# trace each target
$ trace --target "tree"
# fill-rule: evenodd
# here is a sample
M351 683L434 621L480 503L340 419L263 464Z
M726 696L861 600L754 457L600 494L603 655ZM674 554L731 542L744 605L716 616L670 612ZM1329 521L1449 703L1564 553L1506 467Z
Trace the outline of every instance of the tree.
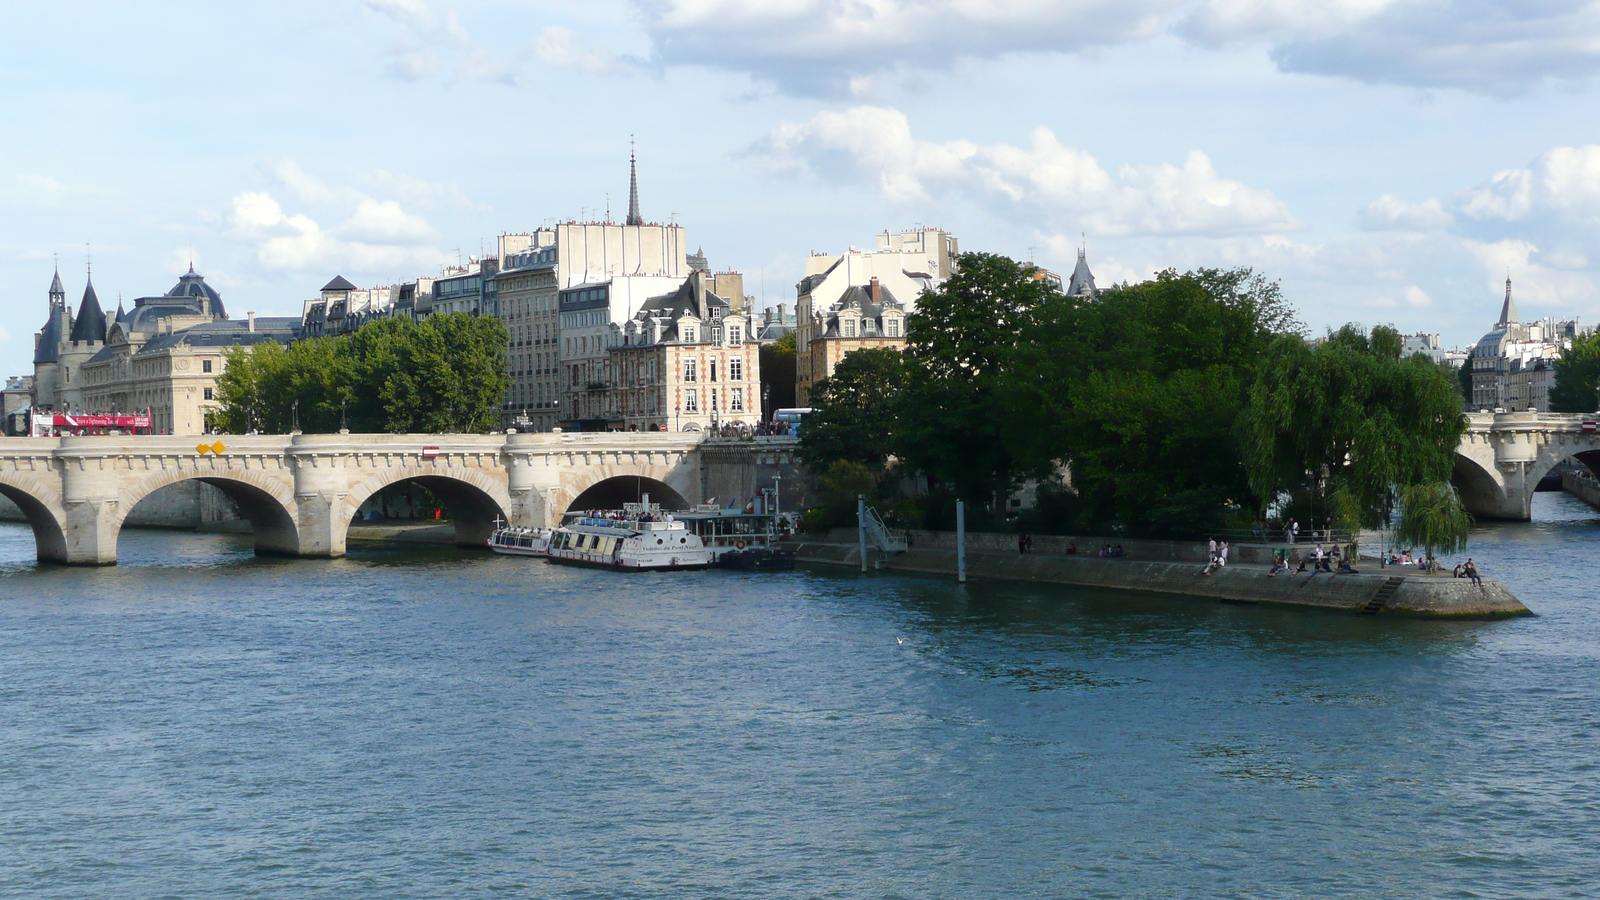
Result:
M802 457L814 471L825 471L835 461L846 460L864 465L874 472L881 472L895 451L895 441L898 435L897 412L906 384L907 365L904 355L895 348L859 349L847 354L837 366L834 373L813 385L810 401L813 409L800 432L800 450Z
M1005 433L1021 469L1043 478L1066 460L1088 524L1116 519L1140 534L1179 534L1214 528L1251 507L1251 492L1233 429L1259 358L1279 332L1300 328L1276 284L1247 269L1201 269L1187 273L1161 271L1152 281L1110 289L1094 300L1055 296L1039 308L1019 349L1009 385Z
M1377 527L1389 522L1400 488L1448 481L1453 469L1455 452L1467 424L1450 374L1420 355L1401 359L1402 338L1394 329L1380 326L1369 332L1349 324L1314 346L1297 336L1279 338L1262 359L1238 427L1244 460L1255 495L1268 502L1286 494L1318 503L1317 508L1339 516L1344 527Z
M1465 550L1472 521L1470 515L1465 511L1453 486L1446 481L1406 486L1400 493L1401 514L1394 537L1404 546L1424 547L1429 558L1438 553L1453 553Z
M1576 413L1589 413L1600 410L1600 331L1575 339L1570 347L1564 348L1554 367L1554 380L1549 393L1550 408L1553 412Z
M911 467L952 488L960 499L988 504L1009 491L1020 477L1002 432L1004 382L1009 361L1034 310L1055 294L1032 267L995 254L961 253L955 273L937 289L924 292L907 323L907 385L899 417L901 458Z
M287 433L297 420L302 431L333 433L345 422L355 432L469 433L486 431L498 425L500 404L509 382L505 358L507 335L504 325L495 318L455 314L432 317L419 324L400 317L372 322L350 335L297 341L286 348L271 341L228 351L226 368L218 380L219 426L236 434L253 428L270 433Z

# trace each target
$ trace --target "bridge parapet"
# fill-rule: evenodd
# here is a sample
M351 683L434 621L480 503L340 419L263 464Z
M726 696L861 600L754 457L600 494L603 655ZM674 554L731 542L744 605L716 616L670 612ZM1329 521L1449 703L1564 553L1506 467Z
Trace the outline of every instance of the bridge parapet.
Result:
M1600 461L1600 436L1592 430L1596 415L1527 412L1467 414L1468 426L1458 447L1455 482L1469 511L1479 518L1525 520L1531 517L1532 494L1542 476L1558 463L1571 456Z

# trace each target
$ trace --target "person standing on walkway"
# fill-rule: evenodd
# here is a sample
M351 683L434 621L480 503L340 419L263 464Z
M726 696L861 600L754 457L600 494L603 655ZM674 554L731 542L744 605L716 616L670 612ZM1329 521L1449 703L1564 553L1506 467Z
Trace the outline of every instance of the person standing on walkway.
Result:
M1218 543L1218 563L1219 567L1226 566L1229 548L1228 542L1224 540Z
M1299 528L1297 520L1291 519L1290 523L1286 531L1288 539L1288 543L1292 545L1295 544Z

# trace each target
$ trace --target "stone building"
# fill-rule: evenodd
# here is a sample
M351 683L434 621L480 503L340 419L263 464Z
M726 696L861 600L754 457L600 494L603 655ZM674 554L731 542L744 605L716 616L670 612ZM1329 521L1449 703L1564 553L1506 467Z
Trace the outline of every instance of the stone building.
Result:
M923 228L894 233L886 231L878 235L875 250L863 251L853 248L841 255L815 254L808 258L805 277L797 284L796 317L796 377L797 403L807 405L810 385L832 374L833 368L850 350L868 346L904 346L903 318L915 310L916 299L922 292L942 284L953 272L960 245L954 236L939 229ZM847 302L862 300L860 290L876 284L881 293L894 299L896 306L888 321L879 321L881 314L857 317L873 320L874 333L845 335L839 315ZM829 336L830 322L839 327L838 334ZM893 335L882 332L882 327L894 327Z
M1581 326L1576 318L1562 322L1549 317L1525 324L1519 320L1512 294L1511 278L1507 278L1505 295L1500 316L1493 329L1477 342L1467 363L1471 368L1472 395L1469 399L1469 409L1549 412L1549 392L1554 376L1553 363L1574 340L1593 329Z
M797 371L832 374L846 355L860 349L888 348L902 350L905 345L905 320L909 310L875 276L866 287L852 286L825 312L817 316L811 330L811 338L803 350L797 349L797 354L804 355L807 359L797 365ZM815 381L797 385L797 403L803 407L809 405L809 391Z
M318 297L307 301L303 306L301 337L312 338L352 333L369 322L396 314L393 298L396 292L394 287L360 289L342 276L337 276L320 290Z
M595 391L599 417L612 429L643 431L661 430L699 431L725 424L755 426L761 419L759 345L752 340L752 321L745 306L711 291L712 276L695 271L675 291L649 299L626 324L614 330L604 372L604 389Z
M34 407L62 411L129 413L150 410L154 434L204 434L208 412L216 407L215 387L227 347L274 339L286 344L300 332L299 318L258 319L251 313L244 322L229 321L220 295L192 268L163 296L137 298L132 309L105 316L90 283L76 317L64 312L58 278L52 288L50 319L36 340ZM51 355L44 344L48 334L66 334Z

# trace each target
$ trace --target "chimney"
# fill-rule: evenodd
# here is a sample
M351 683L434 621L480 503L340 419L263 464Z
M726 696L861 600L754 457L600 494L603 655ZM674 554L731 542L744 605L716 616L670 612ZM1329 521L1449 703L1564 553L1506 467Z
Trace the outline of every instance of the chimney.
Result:
M248 332L255 333L255 313L252 311L248 311L247 314Z
M869 295L872 303L876 304L879 303L879 279L874 275L870 281Z

